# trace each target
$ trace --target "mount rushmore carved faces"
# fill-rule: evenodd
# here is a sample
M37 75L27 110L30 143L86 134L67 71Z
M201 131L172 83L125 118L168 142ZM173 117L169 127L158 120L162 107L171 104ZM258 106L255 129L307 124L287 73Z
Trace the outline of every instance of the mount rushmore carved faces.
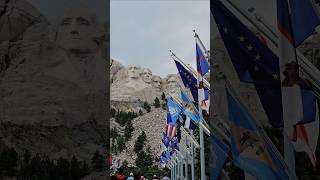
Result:
M152 81L152 73L150 69L144 68L142 70L141 76L144 82L148 84L150 84Z
M157 89L156 90L160 91L161 89L161 81L162 81L160 76L155 75L153 76L152 77L153 86Z
M173 89L178 88L178 80L176 76L172 75L168 75L167 84L167 88Z
M57 31L57 44L64 49L71 52L82 53L92 53L97 47L97 43L94 41L96 34L94 33L96 29L96 22L94 14L92 13L86 8L82 6L77 7L69 10L65 12L58 24Z
M107 61L99 54L98 45L94 40L98 32L94 25L93 13L83 10L83 8L75 7L63 15L59 27L53 26L52 33L56 34L55 45L49 48L43 48L40 54L33 53L31 48L23 54L12 60L19 62L16 67L9 67L2 80L3 82L0 88L2 92L1 97L5 108L1 108L4 118L10 120L14 119L18 123L36 123L40 122L44 125L53 126L64 124L64 125L71 126L85 122L90 117L94 116L96 120L102 122L105 117L104 101L106 97L105 93L107 89L106 78ZM37 36L40 42L47 40L47 37L41 36ZM16 81L21 77L28 80ZM22 39L27 43L30 39ZM44 34L49 36L49 32ZM18 101L22 99L25 101Z
M140 78L141 68L140 66L134 65L129 65L127 69L126 70L126 74L129 79L136 79Z

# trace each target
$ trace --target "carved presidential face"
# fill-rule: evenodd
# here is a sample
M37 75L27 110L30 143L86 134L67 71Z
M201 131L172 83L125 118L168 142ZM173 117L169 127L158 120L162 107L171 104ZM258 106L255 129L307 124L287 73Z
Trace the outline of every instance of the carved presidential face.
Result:
M141 75L144 82L148 83L148 84L152 82L152 73L149 69L145 68L142 70L142 71Z
M161 77L159 76L152 76L152 77L153 86L158 90L162 89L161 88Z
M175 76L169 76L167 80L167 87L170 88L177 88L178 86L178 82Z
M139 66L133 65L129 65L126 71L127 76L128 78L137 79L140 77L141 67Z
M57 35L57 44L64 49L70 51L82 53L92 53L96 49L98 45L94 42L95 30L95 25L94 14L90 12L86 8L76 7L78 8L71 9L66 12L61 19L58 24Z

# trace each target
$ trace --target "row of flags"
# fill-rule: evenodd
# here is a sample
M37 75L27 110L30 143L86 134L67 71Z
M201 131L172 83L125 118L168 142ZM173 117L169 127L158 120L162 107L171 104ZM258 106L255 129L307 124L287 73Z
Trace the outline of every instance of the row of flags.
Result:
M285 135L290 139L292 146L296 152L306 152L312 164L316 165L315 151L317 146L319 131L318 99L313 85L307 78L300 75L296 49L303 41L311 35L320 23L319 17L314 10L314 5L308 0L277 0L277 30L279 34L277 53L268 46L266 38L259 33L254 33L235 16L220 0L213 0L211 4L211 12L228 53L240 81L244 83L253 84L272 128L282 128ZM219 178L228 159L243 171L259 180L270 179L296 179L295 175L264 131L259 121L255 120L249 111L241 102L229 83L225 88L227 107L227 120L212 128L218 130L210 133L211 154L214 160L211 164L211 174L210 178L214 180ZM196 74L180 61L174 60L176 66L184 86L190 93L193 98L189 98L188 94L182 90L178 99L170 97L167 100L167 119L163 139L168 138L161 149L162 155L162 164L167 164L174 151L179 149L179 141L176 133L180 128L193 129L198 125L203 122L201 114L203 110L209 113L209 102L210 90L204 84L204 76L208 73L210 68L206 52L197 40L196 45L196 61L197 69ZM220 130L224 135L219 134Z
M209 91L208 87L205 87L202 79L209 71L209 64L207 59L205 56L205 51L197 42L196 45L197 69L197 73L201 76L196 76L184 65L180 61L174 60L181 79L186 89L191 93L192 99L189 97L188 93L181 88L179 97L169 97L166 99L167 111L167 118L166 122L165 129L167 141L172 141L172 139L176 138L176 131L182 132L178 128L183 128L191 130L194 130L201 120L201 116L199 110L199 105L201 110L203 110L209 113ZM161 154L160 159L160 164L165 165L171 157L173 153L172 149L177 150L180 148L178 144L162 143L163 144L160 150Z
M320 24L319 18L314 11L310 1L288 0L277 0L278 29L279 33L279 52L274 52L267 46L264 38L258 37L248 28L219 0L211 1L211 11L232 63L241 82L250 83L254 85L260 100L269 120L270 125L275 128L283 128L284 132L290 139L296 152L307 152L311 162L315 166L316 162L315 151L317 144L319 129L318 102L314 89L308 79L300 76L299 71L299 66L297 62L296 48L307 38L314 32L315 27ZM258 179L292 179L296 174L290 170L270 140L264 134L251 116L238 99L233 96L226 88L228 107L228 123L230 130L230 138L228 143L213 135L211 142L213 154L216 157L214 163L212 171L211 179L218 179L220 173L227 157L229 156L234 164L250 175Z

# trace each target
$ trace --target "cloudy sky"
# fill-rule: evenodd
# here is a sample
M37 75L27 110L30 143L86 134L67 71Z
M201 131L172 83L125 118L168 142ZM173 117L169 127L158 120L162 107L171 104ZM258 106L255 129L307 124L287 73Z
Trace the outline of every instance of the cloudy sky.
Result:
M195 64L195 41L192 30L196 30L208 50L210 45L209 39L210 27L210 4L209 0L186 1L178 0L174 1L154 0L150 1L140 0L131 1L117 0L111 0L110 9L110 39L111 41L110 48L111 57L119 61L124 65L135 64L151 69L153 73L162 76L172 73L177 73L175 65L170 57L169 49L173 50L177 56L184 60L186 63Z
M208 50L210 46L209 38L210 28L210 4L209 0L110 0L110 35L111 45L110 56L125 65L134 64L149 68L156 74L163 76L169 73L177 73L176 67L170 57L168 50L171 49L188 64L195 65L195 41L192 30L195 29ZM97 14L98 18L104 21L109 12L108 5L106 0L54 0L27 0L40 10L41 12L50 17L59 16L66 10L76 6L80 3L88 5L88 8ZM275 0L268 1L262 0L232 0L240 5L244 10L253 7L270 22L275 26ZM211 30L216 33L218 31L214 28Z

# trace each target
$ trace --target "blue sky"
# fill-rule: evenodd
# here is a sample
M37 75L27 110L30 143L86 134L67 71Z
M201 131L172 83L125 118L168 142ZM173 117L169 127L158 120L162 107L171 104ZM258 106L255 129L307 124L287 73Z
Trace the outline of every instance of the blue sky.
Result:
M162 77L170 73L177 73L176 67L170 57L168 49L171 49L181 58L186 62L194 66L195 62L195 41L192 30L196 30L207 49L209 49L210 42L209 38L210 28L210 4L209 0L186 1L167 1L161 0L143 1L133 0L135 1L111 0L110 9L110 51L111 57L119 61L124 65L135 64L151 69L153 73L162 76Z

